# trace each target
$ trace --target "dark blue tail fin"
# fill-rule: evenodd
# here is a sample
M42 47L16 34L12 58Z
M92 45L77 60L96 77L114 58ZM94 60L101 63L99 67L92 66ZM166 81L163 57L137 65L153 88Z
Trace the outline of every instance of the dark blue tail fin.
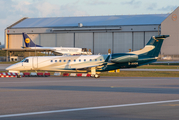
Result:
M37 45L36 45L26 33L22 33L23 35L23 37L26 47L41 47L43 46Z
M151 37L151 39L149 41L146 45L153 45L155 48L147 53L147 56L156 57L158 57L159 54L162 46L163 40L168 37L170 36L168 35L157 35L159 36L155 36Z

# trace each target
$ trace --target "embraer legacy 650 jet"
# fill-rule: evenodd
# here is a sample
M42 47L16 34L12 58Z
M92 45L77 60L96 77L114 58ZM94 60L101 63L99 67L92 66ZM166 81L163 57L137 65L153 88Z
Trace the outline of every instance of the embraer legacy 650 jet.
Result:
M69 55L80 54L86 55L89 54L91 55L92 54L91 52L87 52L86 48L80 48L66 47L45 47L38 45L36 45L26 33L22 33L25 44L26 47L24 47L22 48L27 48L41 50L41 49L45 50L48 49L48 50L50 49L56 54L64 55L65 54Z
M166 38L170 36L168 35L159 35L157 36L152 36L151 38L144 48L140 50L131 52L123 53L118 53L106 55L91 55L71 56L44 56L28 57L23 60L20 62L10 66L9 67L5 69L10 71L8 72L18 72L26 70L35 70L35 71L39 70L50 71L58 71L79 72L90 72L92 76L97 77L99 77L99 73L103 71L107 71L112 70L124 68L132 68L143 65L148 64L157 60L163 41Z

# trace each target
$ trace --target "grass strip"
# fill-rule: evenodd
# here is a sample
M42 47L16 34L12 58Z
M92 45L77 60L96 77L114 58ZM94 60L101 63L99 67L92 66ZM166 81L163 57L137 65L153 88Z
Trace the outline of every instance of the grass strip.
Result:
M100 76L107 76L122 77L179 77L179 72L167 71L122 71L119 73L111 73L105 72L100 74Z
M179 65L145 65L137 67L139 69L179 69Z

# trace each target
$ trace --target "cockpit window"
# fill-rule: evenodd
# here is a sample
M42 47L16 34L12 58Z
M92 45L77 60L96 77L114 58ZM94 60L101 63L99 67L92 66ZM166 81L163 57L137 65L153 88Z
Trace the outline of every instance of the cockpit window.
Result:
M28 63L29 61L29 59L25 59L24 63L25 62Z
M29 59L24 59L20 62L24 62L28 63L29 61Z

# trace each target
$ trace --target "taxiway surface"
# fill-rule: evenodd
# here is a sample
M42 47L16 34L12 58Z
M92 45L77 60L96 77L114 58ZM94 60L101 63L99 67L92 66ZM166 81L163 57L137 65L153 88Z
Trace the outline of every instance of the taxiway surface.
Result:
M50 120L57 120L61 119L66 120L92 120L118 120L120 119L125 120L136 120L167 119L178 120L179 118L179 78L166 78L122 77L102 77L98 79L93 78L67 77L28 77L24 78L0 78L0 119L3 120L25 120Z

